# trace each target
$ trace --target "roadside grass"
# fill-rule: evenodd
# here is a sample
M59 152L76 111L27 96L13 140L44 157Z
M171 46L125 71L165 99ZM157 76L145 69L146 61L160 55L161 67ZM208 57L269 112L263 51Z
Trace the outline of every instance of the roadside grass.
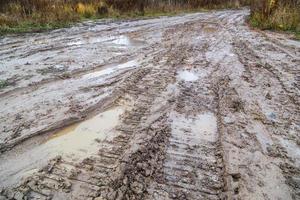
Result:
M161 10L149 8L146 8L143 14L139 12L135 11L136 12L129 11L131 12L119 12L111 13L111 14L107 16L107 18L118 19L146 19L160 17L169 17L178 15L183 14L189 14L199 12L207 12L210 10L208 9L203 8L193 9L183 9L165 10ZM98 19L100 18L96 18L94 19Z
M187 3L183 6L168 5L165 3L151 5L144 5L142 11L138 4L140 0L128 0L122 1L123 4L118 3L117 6L121 4L123 10L115 7L113 3L118 2L115 0L86 0L81 2L79 1L66 1L63 3L60 1L38 0L31 0L27 1L23 0L13 0L3 4L0 8L0 35L4 35L16 33L39 32L71 26L75 23L87 20L94 20L106 18L119 19L137 19L150 18L162 16L172 16L185 13L190 13L202 11L206 11L210 9L220 9L238 7L238 5L228 4L230 3L215 4L213 3L208 6L192 6ZM128 3L127 7L124 8L124 3ZM31 3L29 5L25 4L29 2ZM228 0L227 2L232 2Z
M35 32L39 32L46 31L54 29L67 27L73 24L71 23L73 22L59 22L41 23L37 23L29 21L25 21L23 22L18 24L14 26L0 26L0 35L3 35L15 33L20 33Z
M7 87L9 84L6 80L0 80L0 89Z
M297 40L300 40L300 31L298 32L296 32L295 37Z
M179 14L200 12L209 11L206 9L199 9L187 10L189 9L172 11L165 12L167 11L161 11L146 9L144 14L134 11L126 12L112 11L108 14L102 15L87 13L85 13L77 18L76 20L60 21L51 21L50 19L48 23L40 22L31 19L19 22L15 24L11 25L5 25L7 24L1 25L0 23L0 36L16 33L41 32L55 29L69 27L74 24L80 22L88 20L96 20L108 18L113 19L145 19L164 16L174 16Z
M251 7L251 14L249 20L249 24L254 27L264 30L271 30L290 33L294 34L294 38L299 40L300 36L300 4L292 4L290 0L285 1L281 0L262 0L255 3L255 0Z
M212 0L209 4L202 0L188 1L181 5L162 3L164 1L151 1L159 3L140 6L141 0L106 0L97 0L65 1L55 0L51 1L47 0L12 0L1 4L0 0L0 36L15 33L38 32L46 31L59 28L68 27L78 22L88 20L96 20L104 18L121 19L144 19L163 16L172 16L185 13L204 12L210 10L234 8L238 8L245 5L251 5L251 14L249 20L251 26L265 30L283 31L293 33L296 39L300 40L300 11L299 4L292 4L293 0L238 0L240 1L225 0L221 2Z

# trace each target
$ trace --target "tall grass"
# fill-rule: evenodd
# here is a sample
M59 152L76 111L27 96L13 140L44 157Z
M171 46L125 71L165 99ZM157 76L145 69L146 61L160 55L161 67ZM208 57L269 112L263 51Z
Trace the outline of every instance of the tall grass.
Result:
M300 30L300 0L253 0L251 6L251 11L250 22L253 26L258 27L264 29L269 29L285 31L291 31L295 32L299 34Z
M69 25L67 24L78 21L85 18L114 17L124 16L151 15L155 15L158 13L172 13L184 10L184 11L202 8L227 8L238 7L242 1L248 1L246 0L0 0L0 33L32 31L48 29Z
M203 9L226 8L233 8L251 4L251 14L250 21L252 25L265 29L287 30L300 31L299 23L300 17L300 0L0 0L0 33L20 31L27 31L49 29L64 26L70 23L78 21L82 19L89 18L129 16L146 15L155 15L165 13L174 13L182 11L186 11Z

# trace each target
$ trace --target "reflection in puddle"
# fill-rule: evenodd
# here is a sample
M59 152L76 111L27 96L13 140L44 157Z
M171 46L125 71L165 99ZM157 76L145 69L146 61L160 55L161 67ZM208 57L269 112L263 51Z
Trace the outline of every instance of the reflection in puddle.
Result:
M93 44L97 43L104 42L110 39L111 38L105 37L90 37L88 38L78 38L75 40L68 43L68 46L77 46L87 44Z
M127 46L139 46L144 44L144 42L136 40L131 39L128 37L123 35L121 36L111 42L118 45Z
M106 44L111 44L120 46L124 47L124 46L128 47L132 47L141 46L145 44L143 41L135 40L130 38L130 37L123 35L119 36L101 37L93 36L95 37L82 38L78 38L75 40L68 43L68 46L76 46L88 44L95 44L99 43Z
M111 138L117 133L113 130L119 121L119 116L125 111L121 108L117 107L102 113L94 117L83 122L66 127L52 136L44 143L27 150L24 152L18 152L13 155L1 158L0 171L0 187L4 184L7 186L17 183L24 174L30 174L39 168L47 164L47 161L59 155L63 156L63 159L68 160L73 160L75 161L87 157L96 153L99 148L97 141L103 140L106 138Z
M179 71L178 74L179 79L189 82L195 81L198 80L198 76L195 74L189 71L185 71L187 70L183 71Z
M83 78L87 78L87 79L99 77L101 76L110 74L119 70L129 68L138 66L137 65L137 61L135 60L134 60L121 64L113 66L110 65L110 67L105 69L103 69L99 71L94 72L84 75Z

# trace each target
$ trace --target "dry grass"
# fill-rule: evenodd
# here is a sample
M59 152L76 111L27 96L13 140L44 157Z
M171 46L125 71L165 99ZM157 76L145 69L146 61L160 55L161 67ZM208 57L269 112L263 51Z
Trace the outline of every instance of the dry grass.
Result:
M98 0L93 2L77 3L74 1L48 0L14 0L1 5L2 7L0 15L0 34L3 34L13 32L20 32L35 31L46 30L61 27L67 26L71 23L76 22L84 18L98 17L102 16L98 11L104 11L100 9L103 5L102 1Z
M250 22L253 26L258 27L264 29L268 29L284 31L288 31L295 32L299 36L300 28L300 0L254 0L251 6L251 11Z
M20 32L44 30L65 26L71 23L88 18L113 17L123 17L125 16L134 17L142 15L153 16L164 14L173 14L183 11L192 11L201 9L220 8L227 8L238 7L247 0L176 0L169 1L163 0L8 0L0 0L0 34L11 32Z

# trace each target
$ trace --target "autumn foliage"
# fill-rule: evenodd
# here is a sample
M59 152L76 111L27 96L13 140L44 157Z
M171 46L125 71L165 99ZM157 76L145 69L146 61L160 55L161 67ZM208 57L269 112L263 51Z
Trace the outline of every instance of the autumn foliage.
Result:
M14 30L14 28L21 28L21 31L27 27L36 27L36 29L61 27L60 25L64 26L70 22L76 22L83 18L116 17L144 15L153 15L157 13L166 13L201 9L230 8L235 8L250 5L251 10L250 23L254 26L266 29L272 29L285 30L300 31L300 0L0 0L0 30Z
M252 25L266 29L288 30L293 31L300 32L300 0L251 0L251 14L250 21Z

